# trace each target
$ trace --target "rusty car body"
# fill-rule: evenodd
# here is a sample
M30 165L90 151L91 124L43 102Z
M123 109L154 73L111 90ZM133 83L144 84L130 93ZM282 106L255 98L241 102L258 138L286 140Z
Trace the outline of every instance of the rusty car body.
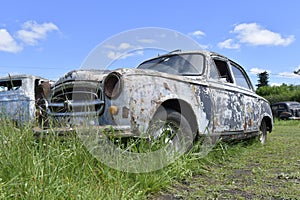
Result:
M190 128L189 134L197 135L220 135L225 139L240 139L258 136L263 144L266 139L267 131L272 132L273 120L272 113L269 103L263 98L257 95L245 71L240 65L226 57L210 51L200 50L201 51L174 52L156 57L145 61L136 68L121 68L113 71L95 70L77 70L69 72L54 84L48 106L48 116L64 127L70 128L85 124L96 127L101 132L107 131L120 137L144 137L151 126L153 121L158 120L168 121L178 126L182 123ZM160 138L160 133L147 133L146 138L150 134ZM156 132L166 127L166 123L156 130Z
M0 118L3 119L5 118L14 122L21 124L28 122L34 121L39 114L40 110L39 109L38 103L44 100L50 91L50 85L47 87L50 81L42 77L31 75L25 74L23 75L11 75L4 77L0 77ZM44 106L45 102L42 103Z

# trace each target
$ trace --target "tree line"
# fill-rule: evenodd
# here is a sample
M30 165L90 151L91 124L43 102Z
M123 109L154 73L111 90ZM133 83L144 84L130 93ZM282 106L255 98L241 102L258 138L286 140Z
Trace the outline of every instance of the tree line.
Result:
M267 71L258 74L258 81L256 93L261 96L267 99L271 104L274 103L284 101L295 101L300 102L300 85L291 85L283 84L279 86L269 86L269 75Z

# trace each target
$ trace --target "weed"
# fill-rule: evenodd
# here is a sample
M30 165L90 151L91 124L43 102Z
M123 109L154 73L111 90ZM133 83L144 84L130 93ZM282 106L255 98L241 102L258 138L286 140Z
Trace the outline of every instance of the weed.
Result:
M64 139L57 135L35 138L30 125L16 128L11 122L2 120L0 134L0 199L10 198L29 199L135 199L158 198L165 195L177 198L220 198L237 199L241 198L254 199L294 199L298 198L299 178L300 126L298 121L276 121L274 131L269 135L267 145L262 145L254 140L250 140L232 144L219 142L208 154L200 154L201 143L196 142L190 152L186 153L169 166L153 172L137 174L118 171L106 166L90 154L79 138L74 135Z

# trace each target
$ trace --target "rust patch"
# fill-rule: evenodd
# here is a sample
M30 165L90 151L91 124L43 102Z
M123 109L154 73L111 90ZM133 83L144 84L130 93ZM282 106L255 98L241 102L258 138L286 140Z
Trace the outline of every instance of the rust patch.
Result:
M164 84L163 84L165 89L170 91L170 87L169 86L165 81Z
M250 118L248 121L248 126L251 127L252 125L252 120Z
M128 118L129 114L129 109L128 108L124 106L122 109L122 118Z

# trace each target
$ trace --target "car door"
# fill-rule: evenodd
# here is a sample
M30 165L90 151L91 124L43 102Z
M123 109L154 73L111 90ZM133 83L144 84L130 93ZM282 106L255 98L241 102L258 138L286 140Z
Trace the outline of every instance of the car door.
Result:
M243 96L239 91L239 89L235 87L233 78L228 60L225 58L217 56L213 56L211 61L209 64L208 76L208 80L212 102L213 108L213 131L228 134L242 132L244 128L244 120L245 116L244 109Z
M252 85L249 78L241 66L240 66L236 63L230 60L230 64L233 76L233 79L237 92L243 101L244 116L243 125L244 132L253 132L259 130L260 108L261 100L255 93Z

